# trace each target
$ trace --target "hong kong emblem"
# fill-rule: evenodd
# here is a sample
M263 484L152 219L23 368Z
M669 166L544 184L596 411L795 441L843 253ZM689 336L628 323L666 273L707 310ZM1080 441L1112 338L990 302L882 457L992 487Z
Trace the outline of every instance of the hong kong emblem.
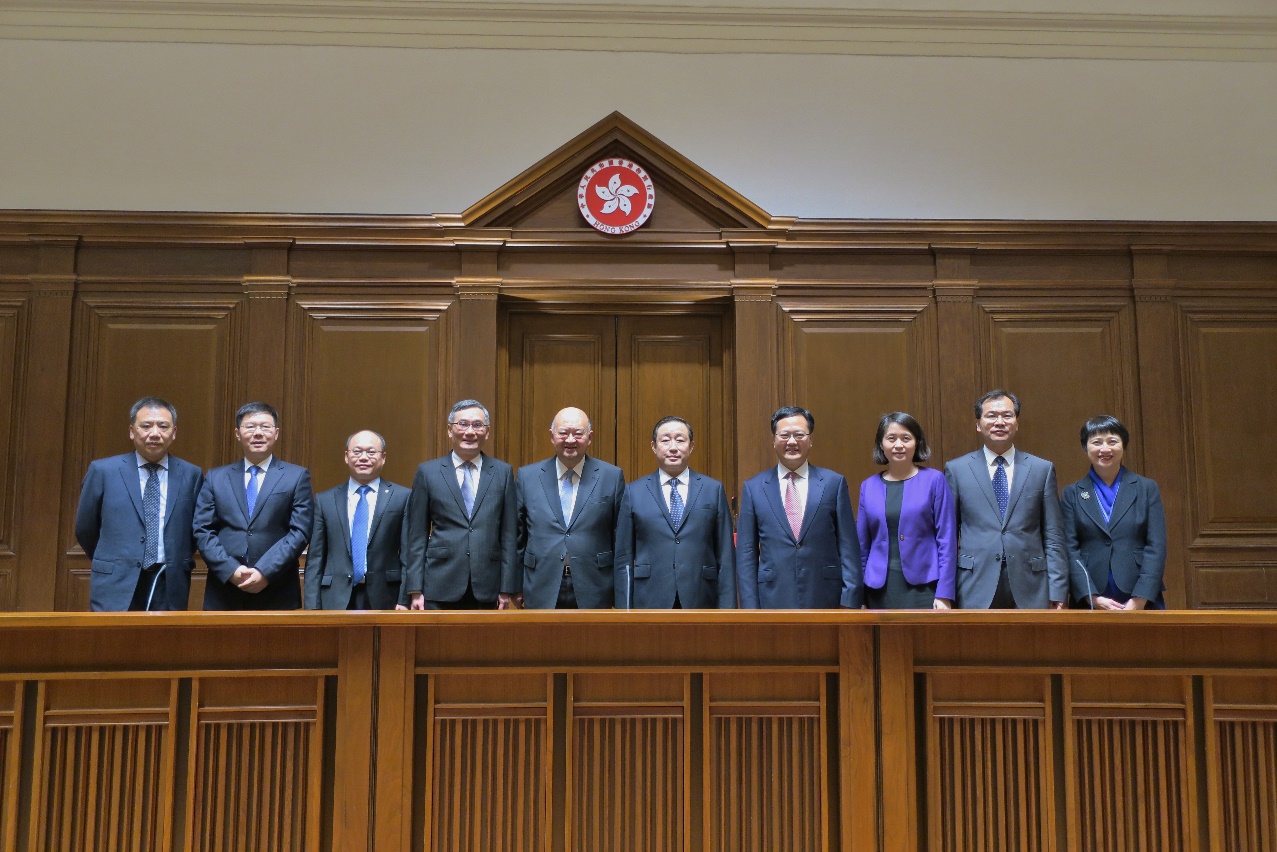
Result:
M643 225L651 215L654 208L655 192L651 177L643 168L630 160L619 158L608 158L595 163L584 174L578 186L578 206L585 220L594 228L604 233L616 235L628 234Z

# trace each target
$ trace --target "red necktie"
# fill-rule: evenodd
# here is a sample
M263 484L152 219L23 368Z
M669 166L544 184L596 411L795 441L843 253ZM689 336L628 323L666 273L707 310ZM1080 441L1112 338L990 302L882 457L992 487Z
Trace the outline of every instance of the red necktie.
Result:
M802 527L802 513L796 483L797 473L792 471L786 475L787 483L784 498L785 512L795 540L797 541Z

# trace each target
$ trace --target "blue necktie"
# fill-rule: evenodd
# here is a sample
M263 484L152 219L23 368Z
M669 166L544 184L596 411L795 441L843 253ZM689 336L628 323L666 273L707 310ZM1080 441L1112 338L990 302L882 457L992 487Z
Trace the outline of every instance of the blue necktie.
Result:
M367 568L367 554L369 530L369 510L367 495L371 490L368 485L361 485L357 490L359 497L355 510L352 525L351 542L353 565L353 584L357 585L364 580Z
M259 490L259 485L256 478L262 473L261 467L254 465L249 468L250 478L246 490L246 500L249 518L252 517Z
M472 462L465 462L462 467L463 471L463 477L461 485L461 491L467 519L472 516L475 497L475 493L473 477L474 466Z
M160 504L161 492L158 473L162 466L157 463L149 463L143 466L149 472L143 495L143 516L145 528L145 538L143 560L143 567L149 568L158 562L158 550L160 531Z
M1008 482L1005 468L1006 462L1002 456L996 456L995 463L997 468L993 477L992 484L998 504L1001 516L1005 518L1009 502L1009 493Z
M683 518L684 510L684 502L678 490L679 480L671 478L670 483L671 488L670 501L670 512L671 520L676 530L680 527Z
M568 470L564 475L561 481L560 493L561 507L565 526L570 524L572 509L572 498L574 485L575 471Z

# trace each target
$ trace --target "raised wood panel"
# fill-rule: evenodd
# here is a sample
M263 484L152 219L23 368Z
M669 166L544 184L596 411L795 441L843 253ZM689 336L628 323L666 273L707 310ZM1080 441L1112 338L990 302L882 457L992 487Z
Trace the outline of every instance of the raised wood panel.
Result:
M0 683L0 781L4 782L0 794L0 847L7 850L15 848L17 825L16 817L19 798L19 784L21 764L18 748L21 725L21 705L22 683L16 682L11 684Z
M1199 547L1190 553L1197 589L1197 605L1211 608L1245 608L1277 605L1277 561L1256 562L1245 556L1231 559L1208 548Z
M508 422L498 425L497 445L503 448L503 458L517 467L543 459L554 453L548 433L552 419L560 409L570 406L581 408L590 416L594 432L589 454L611 463L616 459L617 436L616 423L616 318L612 315L539 314L511 313L508 317L507 350L508 370L505 375L502 409Z
M1212 849L1248 852L1277 848L1277 679L1270 677L1220 677L1204 677L1207 772L1209 780L1210 819L1214 826Z
M846 475L853 501L858 497L858 483L880 469L872 460L875 431L882 414L904 410L918 418L930 442L939 443L938 370L933 305L924 299L902 298L888 302L849 297L844 299L801 299L796 297L777 300L787 320L783 327L783 362L790 365L788 381L781 387L788 404L799 404L814 413L813 462ZM942 464L944 447L933 445L932 465ZM769 423L758 423L758 434L770 443ZM741 471L742 479L758 471Z
M1264 452L1246 452L1246 463L1237 463L1235 437L1238 429L1244 430L1246 447L1267 447L1277 441L1277 398L1266 390L1277 385L1277 312L1270 302L1239 301L1227 307L1218 301L1182 304L1183 350L1186 356L1188 377L1186 421L1189 451L1190 540L1217 544L1268 543L1277 532L1277 493L1272 486L1277 473L1277 462Z
M91 460L130 451L128 410L141 396L154 395L170 401L178 410L177 438L171 452L205 469L230 461L232 450L233 413L237 405L237 377L241 369L253 369L251 353L241 352L242 326L238 301L203 297L187 293L144 301L131 297L92 294L77 301L71 382L72 392L63 499L65 517L73 519L83 474ZM60 607L73 610L88 610L89 574L87 561L75 543L69 519L65 526L63 569L59 586ZM203 568L192 585L192 600L198 602L203 596Z
M1023 406L1016 446L1055 463L1060 488L1086 474L1089 464L1079 442L1079 430L1086 420L1101 413L1117 416L1133 435L1125 463L1139 472L1144 453L1140 441L1139 396L1133 302L1100 294L1080 296L1076 298L977 298L982 321L978 371L984 390L1000 387L1017 394ZM970 424L970 444L949 450L950 458L979 447L972 407L963 412Z
M288 444L296 455L291 460L309 467L316 492L339 484L349 476L343 457L345 439L353 432L369 428L386 436L388 451L383 477L406 486L411 484L418 463L438 455L446 444L444 428L448 404L443 398L448 368L446 313L451 301L423 302L298 299L290 304L294 334L291 361L294 380L289 384L281 416L283 433L296 432L296 438ZM461 351L450 357L467 357Z
M16 565L16 549L15 534L18 528L18 505L15 497L20 491L16 481L17 441L18 431L13 426L20 422L21 409L19 396L22 388L19 354L23 329L24 301L0 301L0 608L7 610L13 607L13 575Z

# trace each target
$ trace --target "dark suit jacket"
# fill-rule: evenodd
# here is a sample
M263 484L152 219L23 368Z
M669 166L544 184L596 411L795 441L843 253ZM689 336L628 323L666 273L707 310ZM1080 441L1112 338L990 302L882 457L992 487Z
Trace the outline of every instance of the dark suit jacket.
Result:
M809 464L808 492L799 538L795 540L782 502L777 467L772 467L745 482L738 521L736 561L740 604L742 608L791 609L818 609L842 606L858 608L862 605L861 559L847 483L841 474Z
M947 462L944 473L955 498L959 529L956 605L963 609L988 609L994 597L1004 555L1011 589L1018 609L1047 608L1051 601L1068 601L1068 577L1067 558L1054 465L1047 461L1015 449L1015 466L1005 520L1000 515L983 449Z
M299 558L312 532L314 507L309 471L273 457L260 485L251 520L248 516L244 479L244 459L233 463L210 471L198 498L194 518L195 537L209 570L204 601L205 610L279 610L300 608ZM229 580L240 564L259 570L267 580L268 586L256 594L241 591Z
M142 564L145 536L140 479L136 453L130 453L93 461L85 476L75 520L75 535L82 548L91 560L90 606L93 611L122 611L128 609L138 582ZM197 496L204 481L202 470L169 454L167 497L163 529L166 600L152 602L152 609L187 610L190 576L194 566L194 542L192 520Z
M563 576L565 556L569 558L573 589L579 608L611 608L614 600L613 551L616 526L625 487L624 474L619 468L588 456L584 460L571 519L563 519L555 457L520 468L515 485L518 522L519 581L526 608L551 609L556 605Z
M1123 592L1152 601L1158 600L1165 588L1162 581L1167 553L1167 538L1164 510L1156 482L1125 469L1109 522L1105 523L1089 475L1066 487L1062 497L1062 509L1069 557L1072 595L1079 601L1092 594L1103 594L1111 571L1116 584Z
M421 591L427 600L449 602L461 599L469 585L478 601L494 602L499 594L517 594L516 501L512 467L483 453L472 517L467 519L451 453L419 465L414 479L409 507L408 579L400 594L404 603L410 593Z
M310 539L305 570L304 596L306 609L345 610L349 605L352 591L353 569L348 501L349 480L316 496L313 532ZM410 492L407 488L383 480L379 484L368 540L365 587L372 609L393 610L399 601L404 562L407 556L407 511Z
M617 608L672 608L677 598L683 608L735 608L737 604L732 522L723 483L691 471L682 523L675 529L662 491L658 471L627 485L618 521L615 550L616 568L615 579Z

